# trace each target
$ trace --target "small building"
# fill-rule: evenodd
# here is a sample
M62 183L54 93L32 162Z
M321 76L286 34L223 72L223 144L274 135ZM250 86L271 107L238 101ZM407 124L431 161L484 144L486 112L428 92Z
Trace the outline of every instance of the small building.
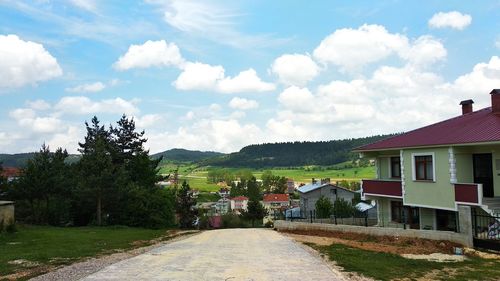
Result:
M2 222L4 226L10 223L15 221L14 212L14 202L12 201L0 201L0 225Z
M333 204L337 199L343 199L348 202L352 203L355 196L356 192L336 185L331 184L329 178L323 179L319 181L313 178L311 183L302 186L298 189L300 197L300 206L304 216L308 217L311 212L315 211L315 207L316 203L321 196L328 198Z
M247 211L248 202L248 198L244 196L238 196L230 199L231 210L237 214L241 214L242 211Z
M274 194L270 193L272 194L265 194L263 198L263 205L268 211L270 216L271 215L281 213L285 210L290 206L290 201L289 194Z
M219 192L218 192L221 198L227 198L229 197L230 191L229 189L224 187L225 188L220 188Z
M13 167L3 167L3 172L2 170L1 176L7 179L7 182L10 182L16 180L21 174L21 169Z

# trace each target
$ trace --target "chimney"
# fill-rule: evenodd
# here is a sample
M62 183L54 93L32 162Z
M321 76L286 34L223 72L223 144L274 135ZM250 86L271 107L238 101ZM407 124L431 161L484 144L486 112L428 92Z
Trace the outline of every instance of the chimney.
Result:
M500 89L494 89L490 92L491 98L491 109L493 114L500 115Z
M473 106L472 104L474 103L472 99L468 99L470 100L465 100L460 102L460 105L462 105L462 115L464 115L472 112L473 110Z
M317 183L316 179L314 178L312 178L312 183L313 185Z
M328 184L330 184L330 178L323 178L325 179L321 179L321 185Z

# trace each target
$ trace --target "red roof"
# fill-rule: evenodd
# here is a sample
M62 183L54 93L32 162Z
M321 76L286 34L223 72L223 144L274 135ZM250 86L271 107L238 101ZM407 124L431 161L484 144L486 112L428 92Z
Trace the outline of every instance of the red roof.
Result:
M265 194L263 198L263 201L266 202L288 202L289 200L289 194Z
M1 175L6 178L13 177L17 177L21 175L21 170L19 168L11 167L3 167L3 171L2 171Z
M248 198L244 196L236 196L238 197L231 198L231 200L238 201L243 201L248 200Z
M494 142L500 141L500 116L496 115L492 113L491 106L480 110L456 117L424 127L396 136L385 139L374 143L359 147L354 151L367 151L413 147L459 144Z

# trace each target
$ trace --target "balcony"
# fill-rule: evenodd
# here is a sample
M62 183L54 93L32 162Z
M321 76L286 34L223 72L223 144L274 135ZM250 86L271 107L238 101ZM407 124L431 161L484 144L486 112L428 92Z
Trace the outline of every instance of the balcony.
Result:
M482 205L482 184L454 183L455 195L455 201L460 204L477 205Z
M362 196L369 195L387 197L402 198L402 188L401 181L387 180L362 180Z

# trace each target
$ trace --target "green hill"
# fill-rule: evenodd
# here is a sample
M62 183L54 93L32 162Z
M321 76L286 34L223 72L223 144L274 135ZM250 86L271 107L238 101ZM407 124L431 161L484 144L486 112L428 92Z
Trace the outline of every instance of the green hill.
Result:
M166 151L158 153L151 155L151 159L152 158L156 159L163 156L163 161L172 162L199 162L211 158L222 156L225 155L222 153L209 151L207 152L199 151L195 151L183 149L171 149Z
M200 164L207 165L225 167L243 167L254 168L277 167L293 167L309 165L332 165L351 160L358 159L357 154L352 152L354 148L386 138L393 135L379 135L370 137L314 142L299 142L271 143L251 145L242 148L239 152L233 153L219 157L205 160Z

